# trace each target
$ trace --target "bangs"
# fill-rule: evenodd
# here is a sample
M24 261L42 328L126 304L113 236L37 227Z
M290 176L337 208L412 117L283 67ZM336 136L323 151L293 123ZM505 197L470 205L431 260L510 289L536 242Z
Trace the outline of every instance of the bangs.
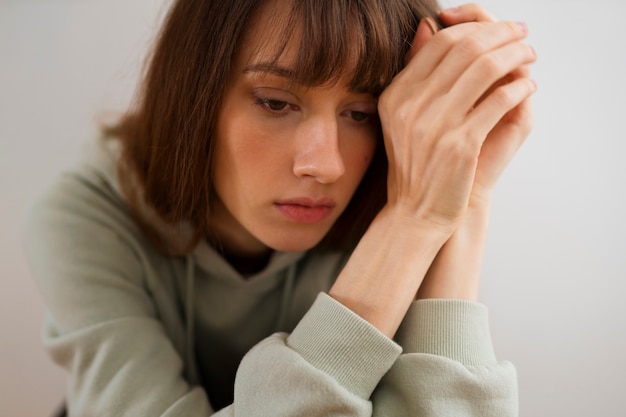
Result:
M272 17L273 30L278 30L282 45L273 57L275 66L289 44L300 39L295 59L291 66L290 77L292 81L302 85L313 86L336 83L341 79L348 79L348 87L351 91L369 93L377 97L400 70L420 19L420 10L415 10L405 1L383 0L363 0L359 1L339 0L293 0L291 10L287 13Z

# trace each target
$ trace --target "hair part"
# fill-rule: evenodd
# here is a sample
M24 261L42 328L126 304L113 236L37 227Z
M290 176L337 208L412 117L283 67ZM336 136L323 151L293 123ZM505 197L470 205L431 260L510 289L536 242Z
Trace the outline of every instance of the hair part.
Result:
M213 196L211 180L214 134L224 94L233 71L236 54L262 8L274 6L286 0L176 0L167 15L150 57L144 79L133 106L117 125L105 130L106 134L122 141L122 154L119 167L123 191L135 218L149 238L163 251L173 256L190 252L200 239L207 235L207 221ZM275 65L290 41L299 37L299 51L292 68L292 81L302 85L314 86L338 82L348 75L350 90L370 93L376 98L401 69L420 19L427 16L435 18L438 10L436 0L289 0L291 8L285 19L279 12L272 24L278 31L283 43L274 56ZM387 163L382 140L371 165L349 205L322 242L321 247L349 247L357 242L386 200ZM193 231L186 244L174 248L161 238L139 209L144 204L149 206L168 224L188 223Z

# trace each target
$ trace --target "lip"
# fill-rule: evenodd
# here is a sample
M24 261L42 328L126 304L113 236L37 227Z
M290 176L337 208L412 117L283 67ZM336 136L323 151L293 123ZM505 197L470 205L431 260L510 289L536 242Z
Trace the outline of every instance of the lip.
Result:
M280 213L293 222L307 224L312 224L320 222L328 218L332 213L336 205L335 201L329 198L321 198L299 197L280 200L274 203L274 205Z

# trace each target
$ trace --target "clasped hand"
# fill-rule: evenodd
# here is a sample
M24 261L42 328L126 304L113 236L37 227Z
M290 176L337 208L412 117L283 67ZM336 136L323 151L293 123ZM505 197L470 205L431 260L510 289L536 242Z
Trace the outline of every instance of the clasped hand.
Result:
M416 219L450 234L457 228L469 206L488 200L499 176L529 133L533 121L529 98L536 89L536 85L529 77L529 65L536 60L535 51L524 42L528 31L525 24L505 21L498 22L477 5L467 5L456 9L442 12L440 18L448 27L433 34L431 27L434 21L421 20L404 68L381 95L378 106L389 164L388 185L388 203Z
M529 77L529 65L536 60L534 51L523 41L528 33L525 25L512 22L498 22L478 6L470 4L451 11L442 11L440 18L447 28L434 33L425 19L419 24L405 67L379 97L378 109L389 163L387 204L376 217L354 251L330 291L330 295L390 337L394 335L415 298L434 298L475 300L477 296L491 193L498 178L530 131L532 116L529 98L537 87Z

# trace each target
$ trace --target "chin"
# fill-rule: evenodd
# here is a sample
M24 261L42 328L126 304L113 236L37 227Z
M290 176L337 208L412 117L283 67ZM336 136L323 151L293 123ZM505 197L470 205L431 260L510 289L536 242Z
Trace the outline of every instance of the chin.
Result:
M325 237L326 233L321 234L319 233L311 234L313 233L289 233L284 236L274 236L272 239L268 239L263 243L274 250L284 252L301 252L309 250L313 248Z

